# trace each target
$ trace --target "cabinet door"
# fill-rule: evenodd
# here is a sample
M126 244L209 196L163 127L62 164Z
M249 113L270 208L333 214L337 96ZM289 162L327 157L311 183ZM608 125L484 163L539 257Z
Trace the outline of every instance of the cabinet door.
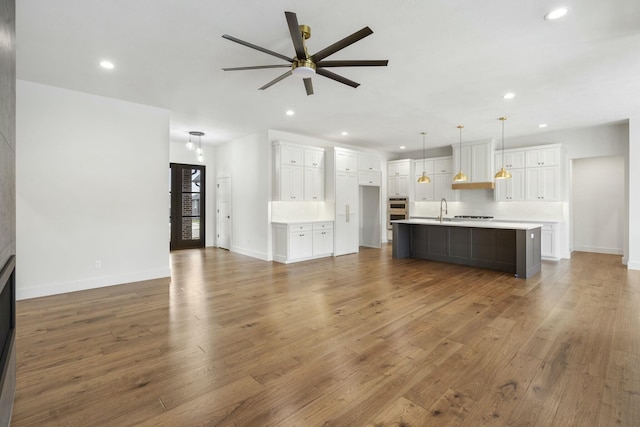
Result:
M421 172L420 174L416 174L414 182L415 190L415 201L430 201L434 200L434 185L433 181L434 176L432 174L430 177L432 181L428 183L420 183L416 180L422 176Z
M342 255L352 253L357 253L359 249L359 221L357 217L352 214L350 216L340 213L336 213L334 227L334 256Z
M410 160L405 160L401 161L392 162L388 163L388 176L408 176L410 172Z
M358 179L356 173L336 172L336 194L335 205L336 213L344 214L351 213L351 220L353 220L353 214L358 212L359 198L359 194Z
M280 145L281 159L281 165L286 165L284 164L303 166L304 162L304 151L302 147L296 147L284 145Z
M356 172L357 168L357 157L355 153L340 151L336 151L336 171L341 171L350 172L348 171Z
M452 199L450 195L453 175L451 174L434 174L432 179L434 191L433 192L433 200L439 201L443 198L450 200Z
M313 235L313 256L327 255L333 253L333 228L329 228L325 229L319 230L314 230Z
M281 200L297 200L302 201L304 198L304 168L300 166L296 166L284 164L281 166L280 189Z
M479 144L477 145L471 145L471 165L470 180L473 182L483 182L492 181L493 175L494 172L490 169L493 153L492 153L490 144Z
M292 260L311 257L313 254L313 239L311 231L295 231L290 233L289 237L290 249L290 259Z
M530 150L526 151L526 167L551 166L558 166L560 163L560 148L555 147L555 148L540 149Z
M495 197L496 201L520 201L525 200L525 176L524 169L508 169L512 176L510 179L500 179L495 181Z
M531 201L535 200L544 201L556 201L560 200L559 187L559 167L542 167L538 168L526 168L526 199Z
M380 159L376 157L363 154L358 154L358 171L380 171Z
M395 197L408 197L408 176L395 176L393 177L388 177L388 195Z
M541 230L541 256L547 258L557 258L556 251L556 240L555 227L552 225L544 225Z
M324 169L325 167L325 155L324 150L308 149L304 149L304 167Z
M540 195L542 200L549 201L556 201L560 200L559 171L559 167L544 167L541 168L539 188Z
M304 201L320 201L324 200L324 193L325 171L324 169L310 168L304 167Z
M499 180L495 181L508 181L509 189L509 201L521 201L525 200L525 176L524 169L510 169L509 171L513 177L511 179Z
M452 175L453 170L452 157L448 157L450 158L437 159L433 161L434 163L434 174L436 174L451 173Z
M359 185L364 186L381 186L381 171L362 171L362 170L358 172L358 181Z

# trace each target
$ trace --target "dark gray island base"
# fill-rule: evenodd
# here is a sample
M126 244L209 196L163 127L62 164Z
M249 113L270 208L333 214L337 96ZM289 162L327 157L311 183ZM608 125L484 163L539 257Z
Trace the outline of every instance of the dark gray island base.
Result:
M393 222L393 233L392 250L393 258L405 258L409 257L479 267L512 273L517 277L528 278L541 271L541 226L536 224L516 224L484 222L480 223L468 222L444 222L417 220L412 220Z

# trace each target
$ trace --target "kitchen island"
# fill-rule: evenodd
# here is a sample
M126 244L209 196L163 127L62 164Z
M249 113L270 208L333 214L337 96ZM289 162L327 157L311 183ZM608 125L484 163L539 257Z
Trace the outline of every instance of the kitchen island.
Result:
M392 250L394 258L417 258L479 267L512 273L517 277L528 278L541 271L541 224L490 221L444 221L425 219L396 220L392 222L393 232Z

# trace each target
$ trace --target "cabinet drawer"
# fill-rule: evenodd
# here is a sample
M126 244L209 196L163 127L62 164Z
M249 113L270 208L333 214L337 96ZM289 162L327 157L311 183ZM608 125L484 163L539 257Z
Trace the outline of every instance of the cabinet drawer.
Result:
M332 229L333 229L333 222L329 221L330 222L318 222L313 224L313 230Z
M292 232L308 231L312 231L313 227L314 226L310 223L305 223L301 224L290 224L289 227L289 231Z

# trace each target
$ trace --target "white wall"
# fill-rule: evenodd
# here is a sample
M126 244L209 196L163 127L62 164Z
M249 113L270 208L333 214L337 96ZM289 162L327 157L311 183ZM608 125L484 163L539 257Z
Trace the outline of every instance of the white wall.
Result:
M217 176L231 176L231 251L266 260L271 259L271 252L269 203L271 196L271 144L265 131L248 136L216 147L216 164Z
M640 270L640 168L640 114L629 119L629 142L627 159L629 167L627 169L628 176L627 181L628 185L627 198L628 215L627 219L628 225L628 240L626 243L626 249L627 265L629 269Z
M202 145L204 160L202 164L198 161L196 151L188 151L185 145L187 140L185 137L185 141L172 141L170 144L170 155L169 153L170 162L177 163L197 165L203 164L205 167L205 246L216 246L216 220L216 178L215 155L215 148L207 145Z
M611 156L577 159L572 161L572 204L573 250L580 251L616 254L622 255L624 250L625 200L625 160L623 156Z
M169 234L167 217L169 206L167 191L169 152L169 114L166 110L18 80L17 85L17 151L16 155L17 231L17 297L21 299L169 276ZM96 260L101 261L101 268L96 268Z

